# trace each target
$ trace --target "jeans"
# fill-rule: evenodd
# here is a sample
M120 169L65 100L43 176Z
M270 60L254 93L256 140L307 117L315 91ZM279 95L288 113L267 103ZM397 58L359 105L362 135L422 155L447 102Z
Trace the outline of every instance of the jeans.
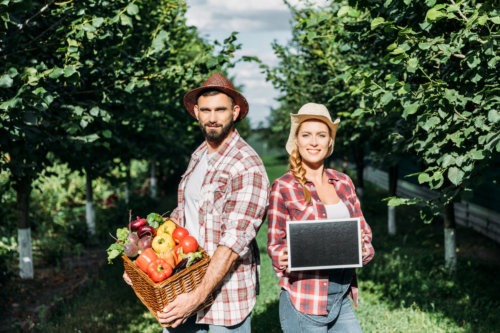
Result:
M362 333L361 328L352 308L348 295L344 293L340 298L332 302L331 300L332 296L329 294L329 314L325 316L305 314L295 309L290 300L289 294L286 290L282 290L280 295L279 312L281 327L284 333L348 333Z
M176 328L164 328L163 333L208 333L206 332L215 333L251 333L251 316L249 315L244 321L239 324L232 326L228 327L224 326L203 324L196 324L196 314L187 320L184 324Z

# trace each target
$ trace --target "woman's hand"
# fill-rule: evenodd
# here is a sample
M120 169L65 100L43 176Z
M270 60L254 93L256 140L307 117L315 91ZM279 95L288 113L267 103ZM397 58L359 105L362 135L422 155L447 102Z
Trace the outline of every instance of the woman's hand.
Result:
M288 267L288 250L286 246L281 252L278 258L278 261L279 267L281 270L285 270L288 272L289 272Z

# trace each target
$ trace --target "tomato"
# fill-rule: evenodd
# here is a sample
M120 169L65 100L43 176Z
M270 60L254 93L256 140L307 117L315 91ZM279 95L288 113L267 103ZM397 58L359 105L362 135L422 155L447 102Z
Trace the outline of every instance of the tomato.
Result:
M192 235L188 235L184 237L183 237L180 242L179 244L181 245L183 253L186 254L193 252L196 252L198 248L198 243L195 237L191 236Z
M144 250L140 254L135 261L136 265L143 271L147 273L149 264L155 260L159 258L158 257L155 252L152 248L148 248Z
M185 236L189 235L189 231L185 228L178 226L173 230L172 235L173 238L176 243L180 243L180 242Z
M157 258L157 259L151 262L148 266L148 268L147 273L152 280L157 283L162 281L166 279L172 275L173 269L171 265L167 263L164 259L160 258Z

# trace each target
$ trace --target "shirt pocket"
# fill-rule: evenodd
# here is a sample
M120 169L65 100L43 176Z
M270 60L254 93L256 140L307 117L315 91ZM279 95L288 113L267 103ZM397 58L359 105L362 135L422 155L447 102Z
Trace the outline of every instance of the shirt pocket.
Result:
M311 219L311 216L314 216L314 209L312 205L308 205L302 202L298 201L290 201L285 203L286 206L290 217L290 220L307 220Z
M210 195L213 199L212 201L213 205L213 214L222 213L227 199L226 197L229 189L230 176L227 172L219 171L213 177L209 187L211 192Z

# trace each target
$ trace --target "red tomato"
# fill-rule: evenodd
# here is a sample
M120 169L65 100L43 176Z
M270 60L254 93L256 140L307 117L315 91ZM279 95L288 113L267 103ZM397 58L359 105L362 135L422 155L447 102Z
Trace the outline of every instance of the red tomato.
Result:
M185 254L193 252L196 252L198 248L198 243L195 237L191 236L192 235L188 235L184 237L183 237L180 242L179 244L181 245L183 253Z
M179 226L177 227L176 227L172 233L172 237L176 243L179 243L181 240L183 238L188 235L189 235L189 231L185 228Z

